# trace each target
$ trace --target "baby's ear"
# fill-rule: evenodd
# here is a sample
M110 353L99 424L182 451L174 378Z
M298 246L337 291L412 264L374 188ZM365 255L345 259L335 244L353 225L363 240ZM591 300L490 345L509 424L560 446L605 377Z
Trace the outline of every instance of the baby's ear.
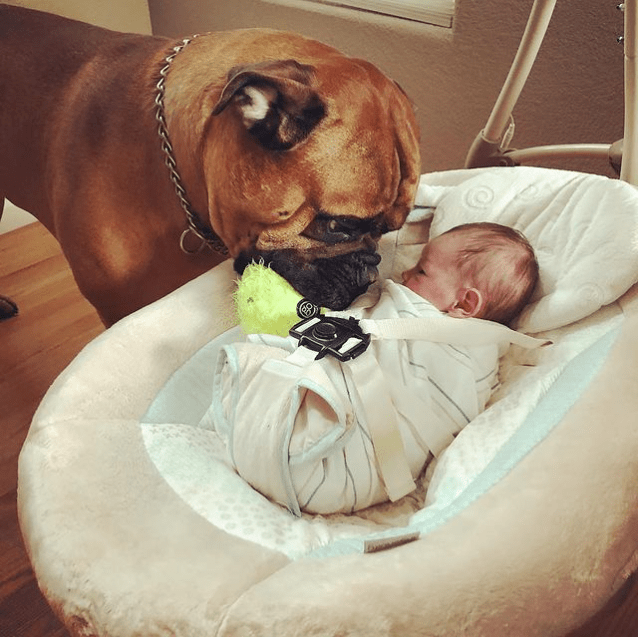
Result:
M480 313L483 308L483 297L480 291L475 288L464 288L458 291L457 297L454 303L447 313L451 316L458 318L466 318L475 317Z

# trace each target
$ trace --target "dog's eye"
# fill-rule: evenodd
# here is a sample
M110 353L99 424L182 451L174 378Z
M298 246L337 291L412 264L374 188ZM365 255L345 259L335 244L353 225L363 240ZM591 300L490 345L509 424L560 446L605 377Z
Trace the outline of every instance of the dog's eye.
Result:
M336 218L325 214L318 214L310 224L305 229L301 235L329 244L341 243L355 240L364 234L367 230L365 221L357 218L341 217Z

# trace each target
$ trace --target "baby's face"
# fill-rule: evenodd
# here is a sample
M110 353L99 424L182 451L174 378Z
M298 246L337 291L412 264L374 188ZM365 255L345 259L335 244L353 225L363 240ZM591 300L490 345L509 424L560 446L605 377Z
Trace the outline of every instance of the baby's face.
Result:
M402 276L404 285L430 302L441 311L447 312L452 308L463 285L457 261L457 255L464 242L463 233L453 233L438 236L425 245L420 258L414 267L403 272Z

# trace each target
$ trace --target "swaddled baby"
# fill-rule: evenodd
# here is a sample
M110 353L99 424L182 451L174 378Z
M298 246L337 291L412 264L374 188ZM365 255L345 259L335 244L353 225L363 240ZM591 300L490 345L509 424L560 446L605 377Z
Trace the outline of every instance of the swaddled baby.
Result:
M214 384L213 402L207 416L227 445L236 470L257 490L299 515L302 510L313 513L352 512L389 499L396 500L415 488L414 482L433 455L438 455L461 429L483 410L497 382L499 350L496 342L466 346L406 338L373 341L367 351L354 361L341 362L331 357L313 360L315 355L291 338L252 334L247 342L225 346L220 354ZM538 266L531 246L519 232L498 224L480 223L458 226L428 242L415 266L403 274L403 285L386 280L379 298L370 308L362 300L347 313L363 319L439 318L443 314L456 318L480 318L508 325L528 302L538 278Z

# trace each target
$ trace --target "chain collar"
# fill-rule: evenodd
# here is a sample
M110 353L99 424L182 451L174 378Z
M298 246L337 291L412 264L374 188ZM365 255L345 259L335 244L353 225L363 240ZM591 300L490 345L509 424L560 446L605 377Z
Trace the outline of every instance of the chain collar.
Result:
M164 64L159 72L160 78L156 85L155 108L155 115L158 125L158 132L161 142L161 147L176 194L186 215L188 226L180 236L180 248L187 254L197 254L206 246L222 255L228 255L228 250L218 235L204 223L199 215L192 207L188 199L187 194L180 175L178 171L173 149L169 136L164 111L165 83L171 64L175 58L197 35L194 35L181 41L164 60ZM201 239L201 244L194 250L188 249L185 244L187 238L190 233Z

